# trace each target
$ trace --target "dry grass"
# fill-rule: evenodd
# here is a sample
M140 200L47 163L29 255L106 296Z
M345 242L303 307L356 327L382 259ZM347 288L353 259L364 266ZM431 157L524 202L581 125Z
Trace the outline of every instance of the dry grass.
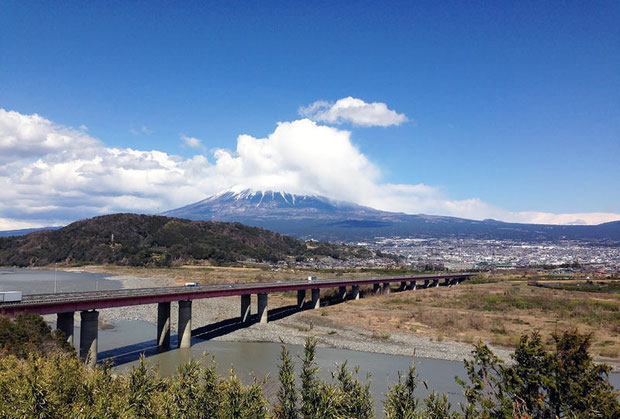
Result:
M471 343L481 340L502 346L514 347L518 342L520 336L538 329L546 338L546 344L551 347L553 342L550 336L554 331L576 329L583 333L593 333L593 354L614 359L620 358L620 296L612 295L549 289L527 286L528 281L517 278L499 281L487 280L477 284L463 284L452 287L443 287L394 293L386 296L369 295L360 301L330 307L325 309L337 311L338 315L330 316L334 321L354 325L363 324L376 333L404 332L425 334L437 340L449 339Z

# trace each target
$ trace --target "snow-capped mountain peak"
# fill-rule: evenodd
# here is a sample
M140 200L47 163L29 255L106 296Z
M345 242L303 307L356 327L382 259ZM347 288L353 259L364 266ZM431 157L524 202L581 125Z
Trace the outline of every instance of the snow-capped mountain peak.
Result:
M242 200L246 200L255 201L258 197L259 203L265 200L269 200L280 199L287 203L294 205L299 200L303 200L312 197L317 197L314 195L306 195L290 193L284 191L264 190L258 190L249 188L239 189L234 188L222 191L204 200L206 201L227 200L233 200L237 201Z
M366 208L352 203L341 201L318 195L297 194L284 191L264 190L231 188L233 189L224 190L193 205L212 203L225 203L236 206L254 205L256 207L267 207L271 208L278 207L287 207L287 208L299 206L306 208L313 205L326 206L332 206L336 208ZM366 209L376 211L369 208Z
M274 220L287 218L304 219L321 219L326 220L356 215L360 217L375 216L383 212L352 203L334 200L320 195L309 195L288 193L284 191L262 190L247 189L227 190L190 205L167 212L164 215L193 219L207 219L231 221L247 221L248 217Z
M504 223L495 221L480 221L429 215L411 215L382 211L348 202L340 201L319 195L294 194L285 191L259 190L238 187L224 191L195 203L163 213L163 215L196 220L211 220L241 223L261 227L302 238L317 238L333 240L344 240L399 236L444 237L508 238L512 240L535 240L573 237L604 238L620 240L620 222L588 228L565 226L548 226Z

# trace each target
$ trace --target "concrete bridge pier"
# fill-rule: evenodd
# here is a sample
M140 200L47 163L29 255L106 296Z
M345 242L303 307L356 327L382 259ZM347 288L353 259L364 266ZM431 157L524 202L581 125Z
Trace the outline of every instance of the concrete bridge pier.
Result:
M442 285L447 286L451 284L451 280L450 278L447 278L444 280L444 284Z
M171 302L164 302L162 303L158 303L157 312L157 337L158 347L165 349L169 349L170 345L171 314Z
M381 291L381 285L382 284L377 283L373 284L373 293L375 294L379 294Z
M382 293L385 294L390 294L391 289L390 287L390 283L388 282L384 283L383 284Z
M434 287L438 287L439 285L439 280L435 279L437 280L434 280L431 286Z
M312 309L316 309L320 308L320 289L316 288L318 289L312 289L312 296L311 307Z
M191 344L191 329L192 307L192 301L191 300L187 301L178 301L178 348L190 348Z
M63 313L57 313L57 330L61 331L64 335L66 340L69 344L73 346L74 336L74 312L67 312Z
M431 282L427 279L428 280L424 280L424 288L429 288L429 282Z
M407 282L405 281L401 281L399 289L397 290L402 291L403 291L407 289Z
M306 297L306 290L298 290L297 293L297 308L299 309L303 309L305 303Z
M98 341L98 320L99 312L95 310L91 311L83 311L80 313L81 319L80 342L80 358L85 361L86 365L93 368L97 363Z
M338 289L338 299L341 301L346 301L347 297L346 286L340 286Z
M359 300L360 298L360 294L359 285L353 285L352 288L351 299L354 300Z
M241 295L241 299L240 320L241 322L246 323L250 321L251 311L251 297L250 293L245 295Z
M409 289L412 290L416 290L417 288L417 286L416 281L412 281L411 280Z
M258 296L257 307L257 311L258 321L261 323L267 323L268 317L268 293L259 293Z

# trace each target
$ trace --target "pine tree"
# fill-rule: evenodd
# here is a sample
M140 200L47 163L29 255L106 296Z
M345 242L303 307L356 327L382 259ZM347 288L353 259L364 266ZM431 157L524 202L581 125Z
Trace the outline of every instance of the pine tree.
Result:
M294 364L291 358L288 350L284 344L282 344L281 351L281 364L279 367L279 375L280 387L278 391L278 404L274 412L276 417L280 419L297 419L299 416L299 412L297 406L297 392L295 384L294 368Z
M421 417L417 411L419 405L419 401L414 393L417 387L417 382L416 367L414 363L409 369L405 380L399 372L398 382L391 386L389 389L384 402L384 412L387 419L411 419Z
M152 402L153 394L157 388L156 380L151 371L146 364L144 355L140 355L139 364L130 371L128 387L129 392L128 396L129 402L129 411L132 416L138 418L154 417Z
M315 362L316 339L310 337L306 339L304 347L304 357L302 362L301 379L302 388L301 392L302 404L301 409L302 417L306 419L317 417L315 414L318 402L318 395L319 379L317 378L318 368Z
M346 360L340 367L335 375L340 391L344 397L342 411L345 417L364 419L369 419L374 417L374 410L370 388L370 382L367 376L367 384L361 384L357 377L359 370L357 366L354 371L355 375L348 369Z

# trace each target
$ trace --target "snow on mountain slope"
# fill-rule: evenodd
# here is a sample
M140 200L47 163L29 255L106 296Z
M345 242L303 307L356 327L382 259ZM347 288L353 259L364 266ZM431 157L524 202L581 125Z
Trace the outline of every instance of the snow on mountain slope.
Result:
M194 219L215 219L231 221L237 216L244 217L274 218L283 216L296 218L319 217L324 219L356 217L381 217L383 212L351 203L334 200L321 196L291 194L286 192L268 191L259 191L246 189L239 192L231 191L226 191L187 206L166 212L163 215Z

